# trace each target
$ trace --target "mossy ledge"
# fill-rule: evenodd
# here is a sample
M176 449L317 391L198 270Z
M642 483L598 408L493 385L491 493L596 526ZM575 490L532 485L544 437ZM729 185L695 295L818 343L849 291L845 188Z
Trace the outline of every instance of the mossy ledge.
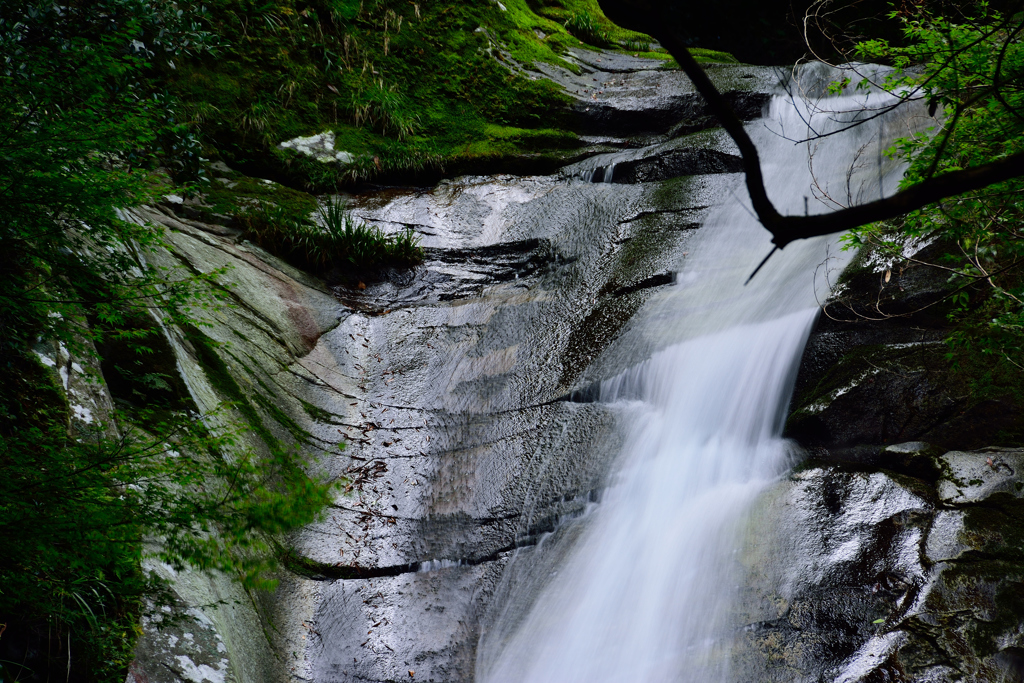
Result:
M205 157L219 159L249 176L269 178L295 188L321 193L360 182L430 184L445 176L488 172L547 173L572 160L581 146L570 98L555 82L527 73L534 64L554 65L578 73L581 67L566 53L574 48L597 49L660 60L668 69L671 58L648 37L619 27L605 17L596 0L561 0L460 3L449 0L426 4L405 4L384 0L283 0L272 8L255 6L248 0L231 0L211 6L203 17L220 44L217 50L162 67L172 93L181 103L182 114L199 133ZM286 140L329 132L344 163L325 163L278 145ZM695 49L697 58L707 62L736 63L731 54ZM194 158L177 173L187 180L197 178ZM591 32L578 30L580 18L595 29Z

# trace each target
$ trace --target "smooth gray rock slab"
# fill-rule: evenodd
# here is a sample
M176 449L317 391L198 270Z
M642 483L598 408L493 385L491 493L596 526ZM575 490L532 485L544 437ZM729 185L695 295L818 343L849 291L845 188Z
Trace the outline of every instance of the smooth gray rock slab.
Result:
M659 181L682 176L724 173L736 173L742 171L742 161L732 140L719 128L686 135L661 143L635 149L627 149L595 155L587 159L564 167L560 173L565 177L574 177L600 183L630 184Z
M949 474L939 483L938 492L943 502L953 504L974 503L979 502L997 493L1007 493L1018 498L1022 497L1024 474L1024 450L1012 449L990 448L972 452L952 451L941 456L941 462L948 468Z
M636 136L646 134L663 134L681 124L692 126L692 130L714 127L709 110L689 79L680 71L664 69L664 62L585 50L571 50L570 54L577 62L579 73L548 64L538 63L533 66L534 70L563 87L576 101L572 108L578 118L580 132L591 134ZM709 76L743 120L758 118L780 80L780 75L774 68L720 64L705 66Z
M343 580L331 582L322 588L322 601L312 622L309 660L313 680L328 683L401 680L446 682L467 681L473 666L477 622L506 562L502 559L473 566L451 566L429 571L406 573L397 576L357 581Z

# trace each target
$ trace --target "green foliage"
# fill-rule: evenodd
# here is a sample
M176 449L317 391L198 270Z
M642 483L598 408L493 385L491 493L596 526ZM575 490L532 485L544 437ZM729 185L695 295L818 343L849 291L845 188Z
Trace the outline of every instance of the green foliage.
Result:
M420 128L419 117L412 113L413 109L409 104L406 97L399 91L397 84L385 85L384 79L380 78L354 93L352 105L354 125L359 126L368 125L375 131L385 136L393 137L399 140L404 140L415 133Z
M436 165L439 156L451 158L488 123L535 126L561 109L564 99L553 86L517 76L499 61L498 41L523 61L560 61L556 53L542 43L532 30L517 25L493 3L447 3L404 5L378 0L360 3L322 1L309 6L288 0L268 9L247 0L229 0L212 9L211 26L225 41L216 59L204 58L182 61L168 77L209 142L216 145L234 166L265 168L267 174L292 177L294 168L282 169L281 160L297 166L295 158L283 158L273 152L276 142L333 128L338 135L338 147L357 156L356 163L330 178L322 171L330 166L305 164L299 176L309 172L321 176L310 186L326 190L336 183ZM558 24L532 16L522 0L513 0L516 21L528 14L550 31L566 32Z
M204 274L151 265L150 255L166 246L161 230L132 221L124 211L166 193L166 168L179 183L198 180L202 164L179 106L160 86L161 70L205 51L212 41L199 10L187 12L164 0L105 0L61 6L27 0L0 0L0 92L0 298L0 545L0 657L15 676L87 681L123 681L136 639L142 598L158 596L161 587L141 570L144 539L159 540L160 558L174 566L222 570L254 587L269 587L266 571L276 563L275 535L309 522L328 499L331 486L305 476L295 451L273 441L260 457L244 448L226 411L199 417L179 384L161 327L188 326L202 309L223 304L216 283L220 270ZM91 416L70 403L76 392L101 383L100 367L108 376L120 409L107 416ZM81 384L65 385L37 360L37 350L52 364L71 356L61 371ZM261 125L254 109L248 125L254 133Z
M609 45L610 39L608 32L601 30L591 14L584 10L574 11L564 25L567 30L573 35L583 41L595 46L602 47Z
M282 206L290 213L299 216L305 216L314 212L318 205L316 198L311 194L276 183L231 172L227 172L211 169L213 175L223 179L205 185L202 190L202 196L208 207L201 210L208 214L208 220L215 222L239 210L240 206L253 205L262 202ZM327 165L311 160L321 166Z
M729 53L721 51L692 47L687 49L698 63L738 64L739 60ZM667 68L679 68L678 64L673 58L665 64ZM651 57L650 53L640 56Z
M8 623L7 637L25 639L42 624L54 631L57 665L67 667L67 642L71 643L75 671L91 680L121 680L131 659L141 598L161 594L158 580L139 571L144 538L159 539L159 558L179 569L189 566L222 571L239 578L250 588L272 588L265 573L276 565L275 535L312 521L329 499L330 487L310 479L297 464L297 454L278 445L262 456L243 448L234 428L210 427L219 421L220 415L176 414L167 422L150 415L148 432L131 426L138 416L118 415L119 436L100 423L70 438L59 389L52 387L21 421L4 421L0 435L0 461L5 475L0 481L0 541L6 549L0 565L0 613ZM23 370L10 378L18 389L11 398L26 399L19 390L38 391L46 382L43 369ZM51 662L28 661L35 668L47 669Z
M7 58L0 71L0 167L0 349L18 354L31 347L36 336L57 337L74 346L97 335L82 322L87 318L117 327L130 314L158 304L172 317L206 303L194 296L193 282L179 272L157 269L147 263L145 254L163 245L161 232L124 219L118 210L151 200L161 192L147 168L165 162L183 169L194 164L177 153L191 145L187 130L173 121L173 107L151 82L150 58L185 54L208 37L167 5L143 0L113 0L84 7L66 8L28 2L0 2L0 46Z
M385 234L379 227L366 225L352 217L342 202L332 201L318 209L315 222L304 215L296 215L283 207L261 202L236 214L235 221L244 227L246 236L261 247L301 267L317 271L324 271L334 267L345 265L363 269L384 265L411 266L423 261L423 251L418 245L418 238L411 229L394 235Z
M300 249L318 262L326 264L342 259L357 267L373 266L384 263L410 265L422 261L423 254L418 245L418 239L410 229L393 236L385 234L380 228L360 223L347 212L343 203L338 201L332 201L318 210L319 226L304 233L298 243Z
M903 22L905 46L898 47L881 40L863 42L858 49L860 59L889 61L897 68L884 85L908 99L924 100L933 113L941 112L941 124L928 133L900 139L889 153L910 162L902 187L910 187L941 173L978 166L1024 151L1024 14L1004 17L981 2L971 16L941 16L922 11L914 16L891 15ZM899 259L904 241L909 238L940 239L953 247L943 261L933 265L949 271L951 318L957 326L950 340L951 359L966 353L990 354L992 361L1024 370L1024 280L1019 269L1024 262L1024 179L1015 179L940 202L889 224L864 227L848 237L852 244L871 244Z
M829 83L828 88L829 95L840 95L849 85L851 81L850 77L845 77L837 81Z

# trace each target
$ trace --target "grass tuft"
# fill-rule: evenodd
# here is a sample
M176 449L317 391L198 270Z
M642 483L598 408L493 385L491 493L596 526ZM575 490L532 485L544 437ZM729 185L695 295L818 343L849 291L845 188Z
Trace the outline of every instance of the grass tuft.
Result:
M317 209L315 221L282 207L261 201L236 213L235 220L243 229L247 238L268 251L299 267L316 272L325 272L334 268L348 266L360 269L388 266L410 267L422 262L424 254L419 244L419 237L410 229L394 235L387 234L377 226L370 226L355 219L341 201L333 200Z
M645 37L629 37L619 43L625 51L637 53L646 52L650 51L651 41Z
M567 31L580 40L591 45L599 47L608 47L611 42L608 32L601 29L591 14L585 10L574 11L564 25Z

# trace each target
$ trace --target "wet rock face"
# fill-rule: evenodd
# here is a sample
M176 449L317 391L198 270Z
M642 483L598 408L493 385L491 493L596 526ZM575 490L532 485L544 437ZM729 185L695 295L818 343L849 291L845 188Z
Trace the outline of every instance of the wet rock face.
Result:
M238 680L229 665L228 650L214 624L202 611L181 602L174 607L166 606L161 610L152 611L142 619L142 629L150 635L140 641L135 660L129 669L126 683L180 683L186 681L200 683L207 680L211 683L234 683Z
M977 449L998 441L1014 443L1023 426L1021 413L1012 392L992 388L981 392L973 383L969 367L960 373L949 358L945 341L952 331L941 301L950 288L947 272L910 262L892 264L880 261L870 252L864 252L844 275L809 341L804 354L786 432L826 462L844 462L888 466L881 454L884 445L912 440L927 441L947 449ZM938 261L944 245L934 244L916 250L911 256L920 261Z
M328 681L465 680L475 663L476 625L505 564L500 561L462 568L456 566L365 581L336 581L324 586L321 605L311 644L321 652L316 661L315 679ZM359 634L362 639L352 637L354 625L368 624L371 628Z
M738 680L880 682L1022 681L1024 544L1019 534L1024 470L1020 451L983 447L1020 431L1020 413L1011 397L992 392L982 396L949 364L945 339L951 331L941 306L928 306L948 292L947 274L920 265L884 263L865 251L845 275L806 348L786 433L808 449L807 469L774 489L754 518L782 520L775 532L756 522L747 547L752 549L746 610L739 620L746 627L737 653ZM943 245L933 244L914 250L919 261L935 260Z
M611 182L620 183L648 182L689 175L715 173L742 173L742 159L738 156L711 149L703 149L691 150L683 149L635 160L625 161L615 166L615 174Z
M583 133L628 136L662 134L672 128L682 125L690 132L715 126L704 101L681 71L664 69L664 62L618 54L572 49L569 54L579 68L579 74L549 64L538 64L534 67L546 77L562 86L575 101L572 108L577 117L579 130ZM780 80L779 73L773 68L741 65L708 65L709 76L743 120L758 119L771 96L767 94Z
M191 332L168 328L168 339L191 395L203 411L224 401L223 370L208 366L214 352L250 406L226 414L236 420L259 419L244 436L260 451L260 433L300 445L310 456L309 469L342 484L324 519L291 537L278 591L254 601L192 575L170 577L185 606L198 607L224 641L233 680L391 681L396 680L472 681L479 624L511 553L530 546L598 498L611 460L621 447L615 411L606 405L562 400L582 383L582 375L651 296L675 282L671 272L687 252L689 239L729 179L719 173L624 184L596 184L564 173L551 177L475 176L446 181L430 189L399 189L355 197L352 206L357 218L391 232L411 227L421 236L427 260L415 270L391 273L361 290L316 280L240 239L239 233L157 208L139 209L136 218L168 226L170 251L153 255L155 266L183 265L202 272L229 266L225 276L234 306L205 312L207 325ZM139 646L139 676L178 654L154 627ZM631 151L631 160L701 145L684 137L664 148ZM642 359L621 357L626 366Z
M886 472L851 471L831 466L800 471L768 492L754 512L743 555L747 578L736 620L740 629L734 659L735 681L950 682L1019 680L1024 633L1019 616L1024 608L1024 542L1020 522L1024 509L1024 451L999 449L929 455L925 444L909 444L889 449L896 460L909 454L928 459L939 478L932 481Z

